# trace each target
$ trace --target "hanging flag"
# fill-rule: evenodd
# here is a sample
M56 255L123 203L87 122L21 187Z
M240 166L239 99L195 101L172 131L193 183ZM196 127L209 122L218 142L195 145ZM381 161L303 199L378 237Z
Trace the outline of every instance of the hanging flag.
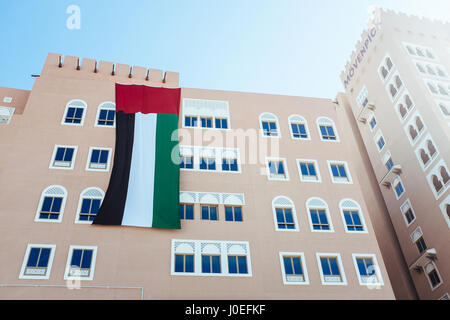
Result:
M181 89L163 88L140 85L128 85L116 84L116 142L113 167L107 192L93 224L100 225L117 225L141 227L173 229L180 229L179 202L179 166L178 137L175 131L178 127L178 119Z

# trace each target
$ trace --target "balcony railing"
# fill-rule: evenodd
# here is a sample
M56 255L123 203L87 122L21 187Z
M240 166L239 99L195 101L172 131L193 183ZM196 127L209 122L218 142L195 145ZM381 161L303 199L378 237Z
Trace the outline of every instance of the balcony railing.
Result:
M381 184L389 188L390 186L399 175L402 171L402 169L401 165L394 165L389 171L383 178L380 183Z
M361 111L358 116L358 121L363 122L361 123L366 123L368 118L372 115L373 115L373 112L376 108L374 103L369 102Z

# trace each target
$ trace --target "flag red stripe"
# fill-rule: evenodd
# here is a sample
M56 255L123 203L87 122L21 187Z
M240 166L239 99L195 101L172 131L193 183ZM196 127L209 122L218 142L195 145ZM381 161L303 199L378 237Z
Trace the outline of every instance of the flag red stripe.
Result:
M125 85L116 83L116 111L122 111L126 113L136 113L140 112L144 114L154 113L167 114L179 114L181 90L180 88L170 88L152 87L144 85Z

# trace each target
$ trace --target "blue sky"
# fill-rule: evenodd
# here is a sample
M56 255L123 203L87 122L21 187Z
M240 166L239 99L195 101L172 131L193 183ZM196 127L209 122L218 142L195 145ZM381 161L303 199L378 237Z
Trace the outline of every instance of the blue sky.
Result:
M24 89L31 89L34 81L30 75L39 74L48 52L52 52L102 60L180 72L180 85L184 87L332 98L343 89L339 77L368 19L368 7L374 5L408 13L449 20L450 0L242 0L13 0L0 0L0 37L2 44L0 52L0 86ZM66 10L69 5L78 5L81 10L81 29L72 31L66 27L67 14Z

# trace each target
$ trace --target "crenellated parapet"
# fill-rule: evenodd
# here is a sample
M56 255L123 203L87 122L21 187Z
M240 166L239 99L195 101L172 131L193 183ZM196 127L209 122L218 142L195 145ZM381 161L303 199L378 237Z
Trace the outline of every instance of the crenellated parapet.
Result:
M98 61L93 59L83 58L68 55L64 56L60 54L49 53L46 60L41 76L52 75L58 73L63 76L70 72L70 76L81 76L96 77L117 82L146 84L147 82L151 85L160 85L166 87L179 87L179 73L168 71L164 72L162 70L124 64L102 61Z

